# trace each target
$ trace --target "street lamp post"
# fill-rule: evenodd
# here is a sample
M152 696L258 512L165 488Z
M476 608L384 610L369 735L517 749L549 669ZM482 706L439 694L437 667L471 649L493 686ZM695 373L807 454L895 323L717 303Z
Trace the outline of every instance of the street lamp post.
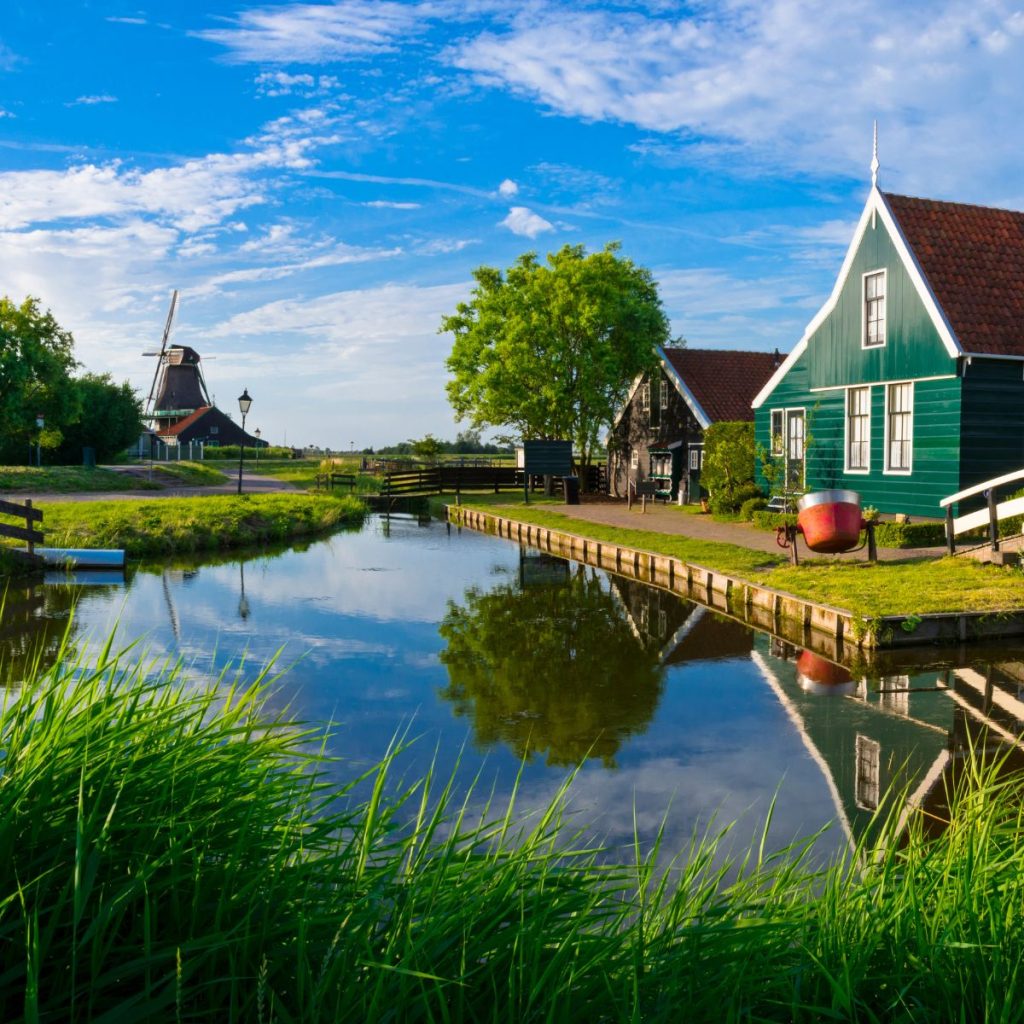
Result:
M41 435L45 425L44 415L41 413L37 413L36 420L36 425L38 429L37 440L37 467L41 467Z
M261 431L258 427L254 432L254 435L258 443L261 437ZM256 466L258 471L259 448L261 447L257 443L256 448Z
M245 424L246 416L252 404L252 398L250 397L246 388L238 399L238 403L242 418L242 436L240 444L239 466L238 477L238 487L237 494L242 495L242 481L244 450Z

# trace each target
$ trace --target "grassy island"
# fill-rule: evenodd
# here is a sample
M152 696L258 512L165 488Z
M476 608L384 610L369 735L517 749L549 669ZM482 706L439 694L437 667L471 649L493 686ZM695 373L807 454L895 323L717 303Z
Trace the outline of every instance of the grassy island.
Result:
M123 548L130 557L213 550L282 540L324 532L343 524L362 521L367 509L360 500L347 496L341 498L300 493L276 493L256 495L215 495L193 498L166 498L147 500L43 503L46 545L58 547Z
M576 830L563 810L571 779L546 811L527 819L514 807L490 807L482 820L468 820L459 790L444 779L395 780L391 757L339 789L327 783L315 733L267 711L263 680L250 690L188 686L178 670L136 665L107 649L93 666L62 653L54 667L11 689L0 713L0 940L4 950L0 1010L4 1020L324 1021L567 1022L1009 1020L1024 996L1024 873L1023 784L976 765L965 774L951 824L914 816L898 835L898 798L859 845L832 867L813 867L815 838L772 854L770 822L742 860L726 864L716 836L696 840L670 865L669 850L638 851L630 863L615 863ZM351 788L361 779L369 795L356 799Z

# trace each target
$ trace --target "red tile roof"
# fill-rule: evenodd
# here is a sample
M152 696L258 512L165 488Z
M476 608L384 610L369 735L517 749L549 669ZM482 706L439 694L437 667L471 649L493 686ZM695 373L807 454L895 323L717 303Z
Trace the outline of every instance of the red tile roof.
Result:
M165 437L176 436L196 422L210 411L214 407L210 406L202 406L169 428L163 429L157 431L158 436Z
M711 422L753 420L754 415L751 403L781 362L781 357L775 353L682 348L664 350L667 358L709 418Z
M1024 355L1024 213L970 205L885 194L885 199L923 271L929 285L965 352L1001 355Z

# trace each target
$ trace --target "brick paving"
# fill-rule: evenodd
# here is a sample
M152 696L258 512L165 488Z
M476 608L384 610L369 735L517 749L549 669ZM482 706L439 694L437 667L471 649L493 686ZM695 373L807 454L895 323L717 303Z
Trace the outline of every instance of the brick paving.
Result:
M562 512L575 518L615 527L643 530L672 535L681 535L701 540L724 542L775 554L784 554L784 550L777 546L775 533L759 529L748 523L718 522L709 515L684 510L676 506L649 502L645 513L637 503L629 510L625 501L589 501L584 497L583 504L576 506L544 506L546 511ZM942 545L935 547L902 549L878 548L879 561L909 561L942 557L946 553ZM808 550L801 538L799 552L801 558L832 558L847 561L867 561L866 549L857 552L837 555L818 555Z

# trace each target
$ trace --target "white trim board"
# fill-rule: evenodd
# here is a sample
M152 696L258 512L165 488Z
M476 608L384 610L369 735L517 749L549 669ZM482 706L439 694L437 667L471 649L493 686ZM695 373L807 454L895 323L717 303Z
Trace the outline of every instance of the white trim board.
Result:
M945 374L924 377L892 379L850 383L846 384L815 387L808 389L811 393L816 393L832 391L840 391L858 387L878 387L893 383L911 383L952 379L957 379L958 374Z
M657 346L656 350L666 375L675 386L677 391L690 409L701 428L706 430L712 422L673 365L662 347Z
M875 216L880 217L916 291L931 319L950 357L962 356L964 352L941 308L880 190L873 185L830 296L806 328L800 340L752 402L753 409L760 408L807 348L810 339L837 305L868 225Z

